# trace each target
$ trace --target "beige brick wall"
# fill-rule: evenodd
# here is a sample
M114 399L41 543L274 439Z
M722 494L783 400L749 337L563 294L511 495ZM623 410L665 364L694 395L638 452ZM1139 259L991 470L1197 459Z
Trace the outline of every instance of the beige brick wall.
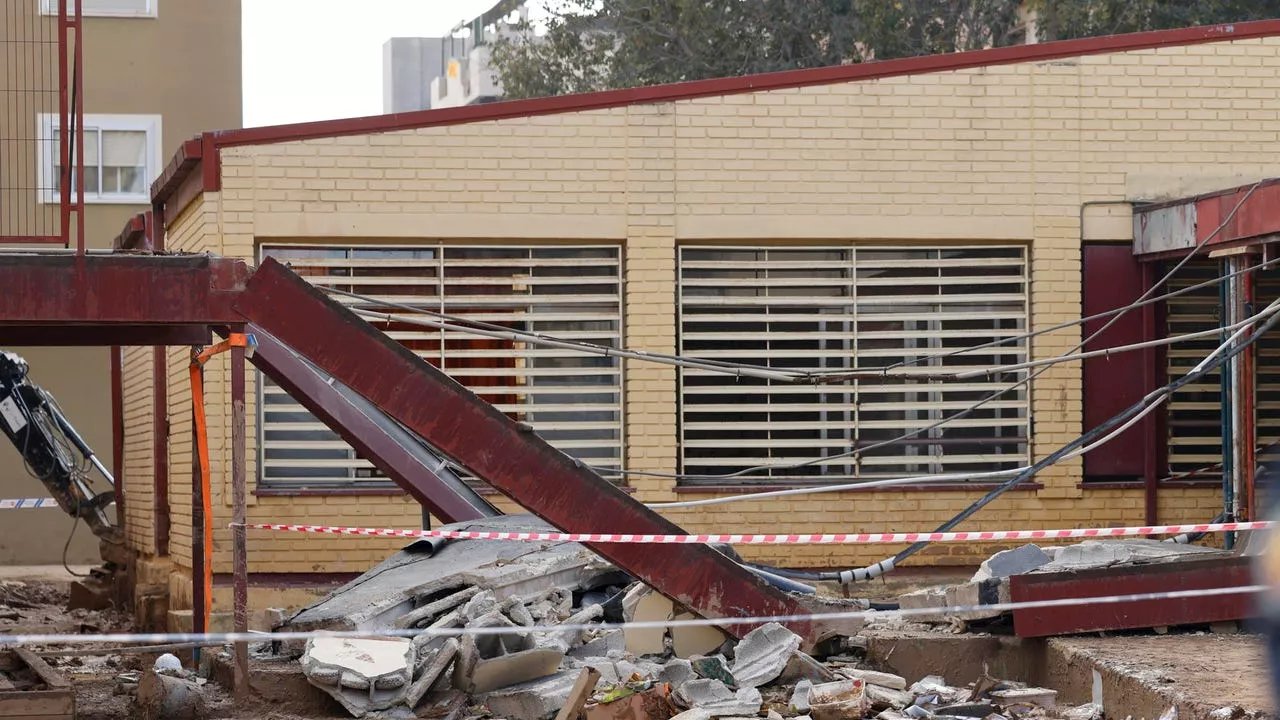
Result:
M205 248L251 260L260 241L384 242L625 240L625 336L628 346L666 352L675 350L675 258L680 243L1020 243L1031 247L1032 325L1038 329L1080 316L1080 207L1086 201L1157 200L1280 174L1276 71L1280 39L1262 39L1096 56L388 133L223 149L222 194L205 197L198 228L175 228L170 247ZM831 494L759 503L739 503L669 513L691 531L881 531L930 529L981 495L979 491L898 491ZM1078 460L1041 473L1042 490L1009 493L964 527L1017 528L1126 524L1143 520L1139 490L1080 490ZM675 373L670 367L626 363L626 456L631 468L663 472L677 469ZM391 541L250 533L250 568L256 572L360 571L400 545ZM251 520L416 527L419 510L399 497L254 497ZM1041 458L1080 432L1080 366L1060 364L1033 385L1034 457ZM207 369L214 471L219 493L216 527L226 526L226 360L215 360ZM746 557L788 564L844 566L876 561L893 547L744 548ZM1164 490L1159 503L1162 521L1205 520L1216 510L1216 492L1209 488ZM175 497L181 497L190 448L183 439L189 400L176 391L169 402L175 426L171 454ZM969 564L992 548L955 544L930 548L919 562ZM649 502L701 496L675 493L671 480L635 479L636 496ZM1068 350L1081 339L1074 330L1036 338L1033 356L1046 357ZM216 572L231 569L226 532L218 531ZM186 387L185 360L175 353L170 375L174 389ZM183 554L183 515L174 512L175 556Z

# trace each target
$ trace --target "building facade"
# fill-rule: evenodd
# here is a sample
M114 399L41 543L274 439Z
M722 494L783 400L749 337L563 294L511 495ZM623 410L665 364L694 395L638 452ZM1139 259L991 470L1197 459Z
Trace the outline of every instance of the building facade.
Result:
M167 0L83 0L84 217L87 246L110 249L112 240L135 214L150 207L150 186L180 143L208 127L237 128L241 123L240 0L196 3ZM34 64L10 44L1 60L5 76L19 84L5 89L0 114L0 208L7 230L0 235L49 231L58 213L57 158L58 113L56 63ZM105 348L7 348L30 360L32 378L56 397L85 438L110 468L113 460L109 349ZM7 564L58 564L73 521L55 509L8 511L0 524L0 562ZM6 3L7 27L0 27L0 37L20 32L48 47L47 60L56 50L57 0L12 0ZM0 498L44 497L45 488L25 471L21 457L6 442L0 448ZM99 562L97 540L81 526L68 554L72 563ZM125 383L135 388L137 378L125 378Z
M252 262L276 256L315 284L509 327L600 344L775 369L797 368L832 373L916 367L920 380L857 378L817 385L785 383L555 349L394 322L380 328L567 452L619 479L647 504L720 498L773 488L914 476L969 475L949 482L662 510L690 532L874 532L934 529L992 489L991 473L1041 461L1088 429L1081 363L1052 364L1026 388L1012 388L965 417L922 431L1027 376L1018 368L936 379L1069 354L1080 342L1087 248L1121 248L1132 263L1133 206L1280 175L1277 63L1280 22L1268 22L1038 45L531 102L208 136L200 172L169 179L156 200L165 206L169 249L215 252ZM287 395L250 371L250 522L419 528L419 508ZM130 544L145 557L157 557L153 511L159 506L172 517L173 538L154 566L169 574L172 606L190 604L190 410L185 350L171 349L167 374L169 501L151 496L150 350L127 351L125 371L141 381L126 397ZM1134 525L1148 517L1140 478L1073 460L1055 463L990 505L964 527L1000 529ZM363 571L401 545L397 540L253 532L249 540L249 571L269 582L297 585ZM215 605L229 608L230 506L226 360L216 359L206 368L215 511ZM739 547L744 558L778 565L841 568L878 562L897 546ZM1222 507L1221 480L1160 481L1156 509L1161 522L1209 521ZM932 545L912 561L921 565L975 565L994 545Z

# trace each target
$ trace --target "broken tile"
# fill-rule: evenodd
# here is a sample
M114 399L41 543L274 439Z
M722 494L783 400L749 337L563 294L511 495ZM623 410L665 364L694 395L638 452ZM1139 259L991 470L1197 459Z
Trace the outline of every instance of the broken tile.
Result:
M411 673L415 663L415 648L407 638L367 639L324 637L308 639L301 662L303 673L312 684L334 697L355 717L361 717L370 711L385 710L403 701L406 691L412 680Z
M575 671L567 671L545 678L473 696L473 701L486 707L493 716L510 720L550 720L567 701L579 674Z
M671 620L674 614L674 605L670 600L643 584L637 584L623 599L624 621L629 622L663 622ZM633 628L629 627L623 630L627 651L633 655L663 654L666 650L666 630L660 627L642 628Z
M698 677L716 679L731 687L736 687L738 683L729 668L726 659L722 654L703 657L690 658L691 665Z
M836 670L835 673L849 679L858 679L867 684L872 684L895 690L903 690L907 688L906 680L900 676L879 672L848 667L843 667Z
M728 638L724 633L715 627L707 626L682 626L669 628L672 641L672 649L675 656L681 658L687 658L697 655L703 655L714 652L723 645ZM686 612L675 615L674 620L690 620L697 619L695 615Z
M740 641L735 652L735 659L732 669L733 676L740 687L760 687L778 678L789 661L792 653L798 649L803 639L778 623L769 623L747 633Z
M815 683L823 683L832 682L838 679L834 672L808 655L797 650L793 653L778 678L781 683L792 683L805 678Z

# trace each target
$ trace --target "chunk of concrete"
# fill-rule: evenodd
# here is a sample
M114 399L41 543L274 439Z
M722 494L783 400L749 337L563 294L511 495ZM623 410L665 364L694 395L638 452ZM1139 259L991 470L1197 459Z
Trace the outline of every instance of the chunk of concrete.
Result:
M678 692L678 698L683 705L708 711L711 717L752 716L758 714L763 704L763 698L756 688L741 688L735 692L719 681L710 679L697 679L685 683Z
M1058 691L1044 688L1022 688L993 691L990 696L1002 705L1035 706L1047 709L1055 708Z
M710 720L713 716L711 712L703 708L692 708L673 717L671 720Z
M907 686L905 678L892 674L846 667L836 669L836 673L848 679L855 679L860 680L869 685L873 684L882 687L897 690L906 690Z
M932 608L941 608L946 606L946 589L939 587L931 587L901 595L896 599L901 610L920 610ZM947 621L944 613L935 614L912 614L904 617L909 621L927 623Z
M674 606L671 600L642 584L637 584L623 597L623 613L625 622L664 622L672 619L674 615ZM666 629L658 627L646 627L636 628L628 627L623 630L627 652L637 656L655 654L662 654L666 652Z
M807 654L797 650L793 652L778 679L782 683L793 683L802 679L806 679L814 683L824 683L833 682L839 679L833 671Z
M1027 544L1020 547L999 552L982 562L979 569L972 578L970 582L980 582L992 579L1004 578L1029 572L1048 564L1051 560L1050 556L1038 546L1033 544Z
M947 685L945 679L939 676L926 676L912 685L908 690L918 698L923 695L936 696L938 704L953 704L967 701L971 694L969 689L958 688Z
M486 706L492 716L511 720L550 720L567 701L580 673L576 671L565 671L549 677L473 696L474 702Z
M470 684L458 686L473 693L482 693L550 676L556 674L564 657L563 653L553 648L537 648L508 654L488 659L481 659L476 663L470 678Z
M740 641L735 651L735 659L732 669L733 676L740 687L758 687L773 681L779 677L790 660L793 653L798 650L802 642L802 638L778 623L769 623L747 633Z
M677 626L670 628L673 654L679 658L687 658L714 652L728 640L728 636L717 628L709 626ZM677 621L697 619L695 615L686 612L678 614L673 619Z
M187 720L206 717L206 708L199 684L193 680L150 671L143 673L138 685L136 698L138 713L143 720Z
M459 650L459 643L457 639L447 638L436 647L432 647L419 655L419 665L423 668L421 672L406 691L405 704L411 709L416 708L424 696L454 660Z
M577 658L621 657L626 648L623 630L612 630L569 651L568 655Z
M579 627L598 619L603 616L604 608L600 605L591 605L568 617L563 624L570 627L548 633L539 641L543 646L556 648L563 654L581 645L583 632Z
M790 708L794 711L799 712L806 712L810 709L809 696L810 692L813 686L813 682L806 680L802 680L798 682L793 690L789 703Z
M690 661L678 658L669 661L662 666L657 679L670 685L673 690L677 690L686 683L697 678Z
M385 710L402 702L412 681L412 673L415 666L415 648L407 638L369 639L318 637L308 640L301 662L303 672L309 682L334 697L355 717L362 717L370 711Z
M868 703L873 710L883 710L888 709L901 710L911 705L915 698L913 694L904 690L897 690L872 684L864 684L864 690Z
M1088 540L1076 545L1061 547L1056 553L1052 561L1038 568L1036 572L1054 572L1107 567L1115 565L1144 564L1174 560L1189 555L1199 555L1218 554L1226 557L1230 554L1218 549L1187 544L1167 543L1160 541L1134 538L1125 540Z
M416 627L423 621L432 622L436 617L457 607L468 601L480 592L479 588L473 586L448 595L438 600L424 604L396 620L393 625L397 628L409 628Z
M498 604L496 596L494 592L490 590L486 590L476 594L468 600L462 609L462 615L465 621L472 621L498 610Z
M621 682L627 682L634 677L644 680L656 680L662 672L663 666L659 664L640 660L634 661L622 660L615 663L617 674Z
M729 668L727 661L724 656L719 654L710 656L690 658L690 663L698 677L718 680L731 687L736 687L738 683Z

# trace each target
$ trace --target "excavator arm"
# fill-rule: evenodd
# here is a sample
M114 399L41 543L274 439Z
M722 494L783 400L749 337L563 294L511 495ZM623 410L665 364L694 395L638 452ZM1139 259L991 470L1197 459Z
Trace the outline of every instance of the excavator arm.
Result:
M54 398L46 391L29 380L27 362L17 354L0 350L0 427L22 457L28 472L42 482L63 511L84 521L96 536L113 543L120 543L121 532L109 520L106 509L114 500L114 489L94 494L91 473L94 467L113 489L116 481L67 419Z

